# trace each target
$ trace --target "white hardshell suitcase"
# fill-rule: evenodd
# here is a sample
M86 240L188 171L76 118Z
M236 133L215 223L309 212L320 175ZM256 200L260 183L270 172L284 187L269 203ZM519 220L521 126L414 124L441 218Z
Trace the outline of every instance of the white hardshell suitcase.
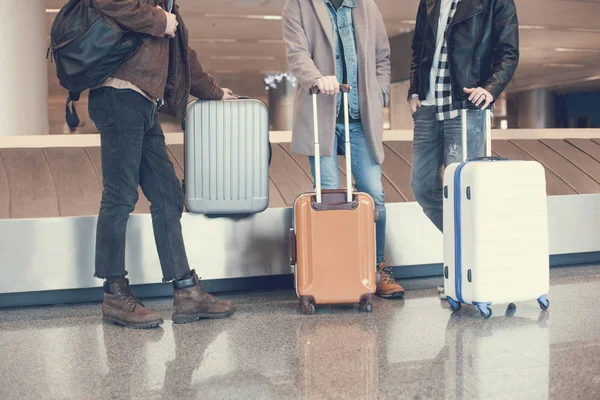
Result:
M219 101L199 100L189 104L185 124L185 178L184 183L185 203L189 212L210 215L244 215L262 212L268 207L269 197L269 167L270 155L269 132L269 114L266 105L258 100L241 97L237 100Z
M463 162L449 165L445 170L443 211L444 219L444 285L446 297L453 310L459 310L461 303L476 305L485 319L491 316L491 305L538 299L541 309L548 309L549 273L549 260L546 183L544 167L536 161L511 161L491 156L491 111L486 109L486 157L467 162L467 109L462 109L462 124Z

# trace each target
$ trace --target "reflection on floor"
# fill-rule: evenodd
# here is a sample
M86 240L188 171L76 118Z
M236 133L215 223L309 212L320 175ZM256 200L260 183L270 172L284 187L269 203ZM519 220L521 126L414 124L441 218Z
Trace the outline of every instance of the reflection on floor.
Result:
M321 308L314 317L299 314L294 292L277 292L225 296L237 302L239 311L234 318L187 325L173 325L170 320L170 300L149 301L150 306L160 309L167 321L161 330L134 331L100 323L98 305L11 310L0 310L0 399L397 399L600 399L600 314L596 300L600 283L600 267L575 267L552 270L551 310L542 313L535 302L518 303L515 317L504 316L505 306L493 306L494 318L483 321L476 310L465 307L454 315L436 297L437 279L407 282L408 294L405 301L377 301L372 315L347 308Z

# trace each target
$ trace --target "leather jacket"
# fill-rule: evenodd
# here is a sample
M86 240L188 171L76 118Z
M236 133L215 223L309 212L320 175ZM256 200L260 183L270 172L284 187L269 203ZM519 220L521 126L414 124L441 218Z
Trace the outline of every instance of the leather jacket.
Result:
M516 70L519 58L519 43L518 20L514 0L460 0L448 33L448 59L452 85L453 108L461 108L461 103L469 98L462 89L481 87L487 89L496 100L511 80ZM413 56L411 65L409 99L417 93L421 101L425 99L430 88L430 73L434 56L441 0L420 0L412 46Z

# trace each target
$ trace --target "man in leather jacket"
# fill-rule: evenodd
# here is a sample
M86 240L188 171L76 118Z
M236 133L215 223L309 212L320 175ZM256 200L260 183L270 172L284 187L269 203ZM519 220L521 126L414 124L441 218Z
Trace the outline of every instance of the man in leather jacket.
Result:
M442 202L443 202L441 168L452 163L462 161L461 122L459 110L468 105L468 158L483 157L485 116L482 111L496 100L514 76L519 57L518 20L514 0L420 0L412 46L413 53L408 100L415 125L413 148L412 187L416 198L426 214L439 230L443 231Z
M105 81L89 92L89 114L100 132L101 140L103 191L96 236L96 277L104 279L104 300L102 308L104 320L131 328L151 328L164 323L160 313L147 308L133 296L126 277L125 260L126 223L137 202L139 185L150 202L154 234L164 281L172 281L174 288L174 312L171 320L178 323L192 322L202 318L226 317L234 313L235 307L228 301L221 301L202 290L195 272L189 266L180 224L184 203L182 188L169 157L157 113L166 112L180 119L185 116L189 94L203 99L224 100L235 98L230 90L219 87L210 75L203 70L194 51L188 45L188 33L174 0L93 0L92 4L102 14L118 23L122 28L143 35L144 41L140 48Z

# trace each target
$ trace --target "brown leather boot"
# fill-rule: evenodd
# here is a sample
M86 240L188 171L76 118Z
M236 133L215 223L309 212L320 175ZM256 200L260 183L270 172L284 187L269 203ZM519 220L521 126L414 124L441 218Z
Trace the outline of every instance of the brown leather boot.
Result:
M159 313L148 309L138 300L134 296L130 290L129 283L129 279L122 278L111 284L104 282L104 299L102 307L104 320L116 324L129 328L140 329L152 328L160 325L164 322Z
M404 288L396 282L392 269L383 262L378 266L377 271L378 278L377 281L377 287L376 294L383 298L389 299L391 298L400 299L404 297Z
M222 318L230 316L235 312L235 306L229 301L220 301L215 297L205 292L200 285L199 280L193 269L191 278L175 281L173 282L174 290L174 311L172 317L173 323L186 323L195 321L206 318Z

